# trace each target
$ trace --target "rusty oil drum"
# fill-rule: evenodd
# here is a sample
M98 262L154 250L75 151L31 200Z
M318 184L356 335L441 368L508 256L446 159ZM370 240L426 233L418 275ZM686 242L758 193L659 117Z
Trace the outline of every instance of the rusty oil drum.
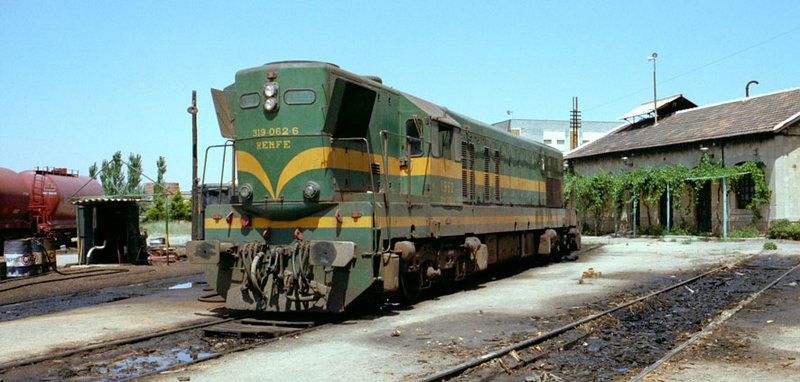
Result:
M47 272L51 267L54 259L50 252L45 249L44 241L36 238L24 238L26 239L10 240L5 242L3 251L6 262L6 270L8 278L14 278L25 277Z

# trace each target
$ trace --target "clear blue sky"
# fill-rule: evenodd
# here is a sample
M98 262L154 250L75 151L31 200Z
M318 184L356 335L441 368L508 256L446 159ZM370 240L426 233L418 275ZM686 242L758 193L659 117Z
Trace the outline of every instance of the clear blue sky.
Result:
M508 119L507 110L513 110L513 118L568 119L572 96L578 96L584 120L613 120L639 104L652 98L652 63L646 57L657 51L658 98L680 93L701 106L743 97L746 82L758 79L750 94L761 94L800 86L800 2L796 1L494 1L359 1L355 2L293 1L38 1L0 0L0 166L20 171L39 166L67 167L85 174L90 164L111 156L116 151L141 153L146 173L155 178L155 161L162 154L168 162L167 180L180 182L184 190L191 186L191 120L187 110L193 90L197 89L201 154L205 146L221 143L209 90L232 84L236 70L282 60L316 60L334 63L353 73L382 76L385 84L489 123Z

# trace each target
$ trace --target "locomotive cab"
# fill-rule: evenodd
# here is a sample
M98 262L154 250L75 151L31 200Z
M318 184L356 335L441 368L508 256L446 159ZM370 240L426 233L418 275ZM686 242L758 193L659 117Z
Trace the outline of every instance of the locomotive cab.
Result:
M236 191L239 203L206 206L204 221L206 241L191 242L187 249L194 261L209 264L208 279L226 299L230 307L254 310L338 311L375 283L373 252L374 229L372 219L377 183L374 177L368 132L377 96L373 81L357 78L329 64L295 62L271 64L238 72L235 84L212 92L222 135L232 140L236 170Z

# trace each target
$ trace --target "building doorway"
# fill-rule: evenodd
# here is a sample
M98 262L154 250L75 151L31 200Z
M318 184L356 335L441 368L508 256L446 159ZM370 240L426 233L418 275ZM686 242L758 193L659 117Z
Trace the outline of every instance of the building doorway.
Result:
M712 228L711 221L711 181L706 181L698 192L698 195L696 209L697 229L701 232L710 232Z
M659 222L661 227L666 227L667 221L667 194L665 191L661 196L660 200L659 201Z

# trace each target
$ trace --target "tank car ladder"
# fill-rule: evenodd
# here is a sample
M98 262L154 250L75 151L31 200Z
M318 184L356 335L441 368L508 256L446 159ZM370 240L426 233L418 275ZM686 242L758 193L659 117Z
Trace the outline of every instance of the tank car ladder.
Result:
M30 208L32 220L36 223L37 230L41 226L45 225L48 221L45 211L46 211L46 206L44 198L44 191L45 176L38 170L34 172L33 181L30 199Z

